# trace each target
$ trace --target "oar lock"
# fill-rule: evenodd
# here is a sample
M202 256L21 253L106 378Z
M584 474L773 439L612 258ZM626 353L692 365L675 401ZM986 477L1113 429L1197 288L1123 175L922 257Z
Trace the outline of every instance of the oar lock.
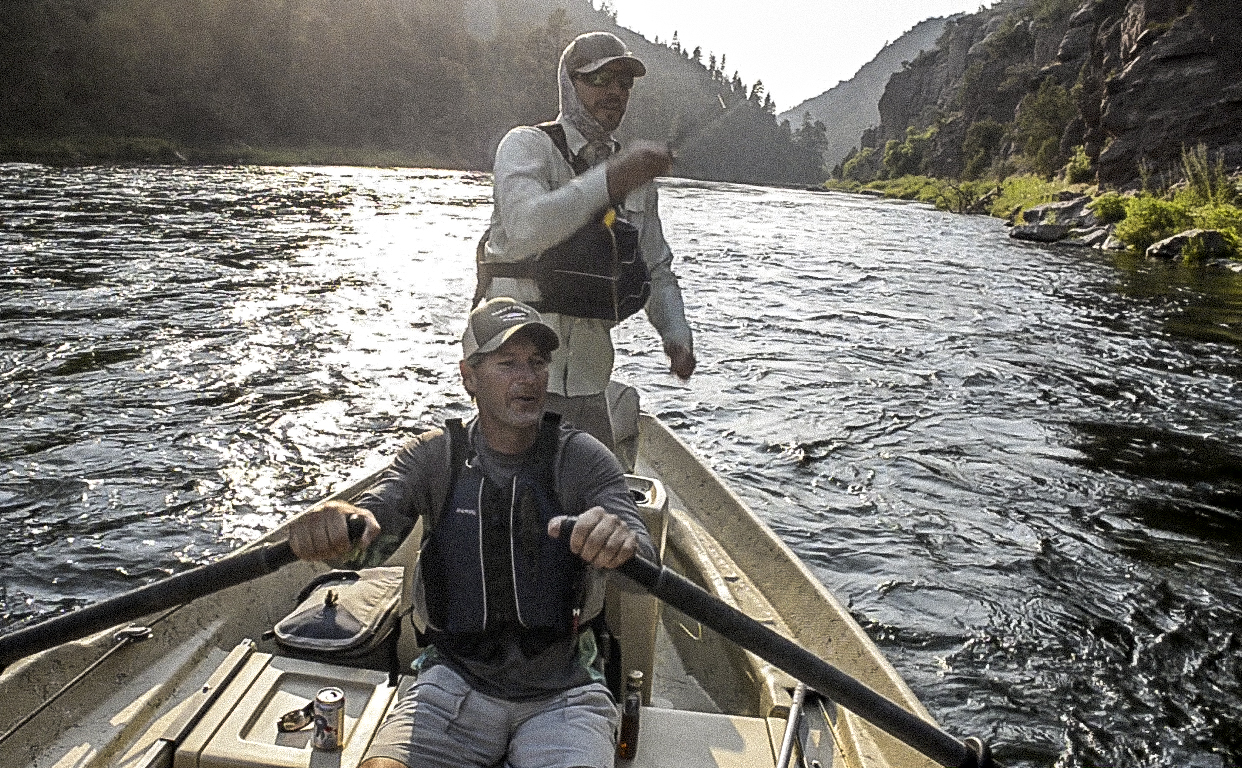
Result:
M151 638L153 633L150 627L141 625L131 625L122 629L113 635L113 640L118 643L125 642L141 642Z

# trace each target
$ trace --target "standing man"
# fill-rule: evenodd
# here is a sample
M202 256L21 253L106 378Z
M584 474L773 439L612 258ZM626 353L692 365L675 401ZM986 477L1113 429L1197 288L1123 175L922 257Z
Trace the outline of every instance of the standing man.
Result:
M642 140L622 150L612 134L623 119L634 80L647 70L618 37L606 32L591 32L575 38L562 53L558 70L560 113L554 122L512 129L499 144L494 165L494 207L490 230L479 250L479 280L477 297L512 296L536 307L562 340L550 363L548 408L611 447L615 446L605 393L613 369L614 352L610 331L624 317L642 307L660 336L673 373L684 380L690 377L696 367L691 330L686 321L680 288L671 267L672 257L659 220L657 190L653 180L670 169L673 157L667 147Z
M425 532L411 599L430 645L418 662L419 676L385 719L368 750L361 768L494 768L613 768L618 711L604 682L593 621L603 607L603 569L617 568L637 552L650 559L655 553L616 458L591 435L559 425L559 416L543 414L550 357L559 344L556 334L533 309L506 297L488 301L471 313L463 339L462 382L478 408L476 418L422 434L403 448L378 482L353 505L335 501L299 517L290 526L289 542L300 559L336 560L351 552L345 517L359 513L367 522L363 545L381 535L402 538L421 517ZM564 514L579 514L567 548L558 540Z

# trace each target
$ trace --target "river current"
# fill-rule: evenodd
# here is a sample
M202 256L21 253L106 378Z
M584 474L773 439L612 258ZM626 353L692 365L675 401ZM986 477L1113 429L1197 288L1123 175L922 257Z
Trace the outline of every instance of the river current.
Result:
M699 371L686 384L669 376L652 328L638 317L619 327L617 377L641 388L645 409L661 417L749 502L850 608L949 733L983 737L1007 766L1242 766L1242 446L1242 276L1218 264L1194 267L1009 240L1002 221L940 213L926 206L827 193L671 180L662 185L661 210L695 332ZM0 632L95 601L221 555L268 530L392 451L417 430L471 409L454 367L473 279L473 247L491 212L489 177L459 172L345 168L76 168L6 165L0 173Z

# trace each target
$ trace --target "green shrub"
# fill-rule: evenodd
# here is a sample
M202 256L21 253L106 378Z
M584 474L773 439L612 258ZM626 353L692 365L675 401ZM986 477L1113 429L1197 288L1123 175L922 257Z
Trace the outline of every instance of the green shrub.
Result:
M1191 213L1195 226L1204 229L1212 229L1221 231L1230 245L1233 259L1242 257L1242 209L1235 205L1216 203L1193 209Z
M1202 236L1189 239L1182 252L1183 260L1190 261L1205 258L1209 256ZM1227 231L1222 233L1230 252L1230 258L1237 259L1242 252L1239 247L1240 239Z
M1084 146L1080 145L1075 147L1072 156L1064 168L1064 178L1071 183L1091 183L1095 178L1095 173L1090 159L1085 150Z
M983 175L992 164L995 154L999 149L1006 133L1008 127L990 119L986 119L971 124L968 128L962 145L963 155L967 160L963 176L968 179L976 179Z
M1108 192L1091 201L1087 206L1101 223L1108 224L1119 222L1126 218L1126 212L1127 198L1113 192Z
M957 183L951 182L944 183L941 187L937 198L934 202L938 209L956 213L964 213L972 210L981 199L996 187L989 182L979 181L962 181Z
M843 180L865 183L875 180L876 170L873 158L876 149L870 147L864 147L845 162L842 173Z
M855 181L849 180L829 179L820 185L825 189L834 191L849 192L856 192L860 189L862 185Z
M1077 109L1066 89L1051 78L1046 78L1035 93L1028 93L1019 104L1015 125L1015 136L1022 153L1032 159L1034 170L1049 179L1062 164L1059 155L1059 141L1066 127L1077 113Z
M1232 233L1236 236L1242 236L1242 209L1234 205L1215 203L1196 208L1191 211L1194 226L1205 229L1214 229Z
M1161 199L1150 195L1143 195L1131 199L1126 205L1126 218L1119 223L1115 232L1116 237L1131 248L1140 251L1145 251L1150 245L1194 226L1194 222L1186 205L1175 201Z
M1077 0L1035 0L1031 5L1035 21L1044 26L1066 19L1082 4Z
M1193 149L1183 147L1181 157L1182 167L1187 187L1178 193L1177 198L1188 205L1227 204L1234 203L1237 198L1237 190L1224 169L1223 155L1218 152L1215 164L1210 163L1206 146L1201 143Z
M1002 218L1008 218L1011 212L1054 200L1058 192L1069 188L1068 184L1062 182L1048 181L1035 175L1023 174L1007 177L1001 185L1001 192L993 204L991 209L992 215Z
M905 141L889 140L886 144L882 162L885 178L896 179L905 176L925 173L927 162L930 157L934 138L939 130L933 125L921 132L912 127L907 128L907 137Z
M878 180L866 185L866 188L881 191L887 197L906 200L915 200L934 204L939 196L941 189L948 182L925 176L917 175L906 175L898 178L885 180Z

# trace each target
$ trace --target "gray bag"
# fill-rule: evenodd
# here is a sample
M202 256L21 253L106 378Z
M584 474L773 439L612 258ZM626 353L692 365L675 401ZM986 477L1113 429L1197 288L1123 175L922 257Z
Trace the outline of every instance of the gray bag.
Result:
M404 572L403 567L374 567L357 571L339 570L320 575L302 591L297 608L276 624L273 631L276 643L291 655L312 660L386 668L395 651L400 615L400 601Z

